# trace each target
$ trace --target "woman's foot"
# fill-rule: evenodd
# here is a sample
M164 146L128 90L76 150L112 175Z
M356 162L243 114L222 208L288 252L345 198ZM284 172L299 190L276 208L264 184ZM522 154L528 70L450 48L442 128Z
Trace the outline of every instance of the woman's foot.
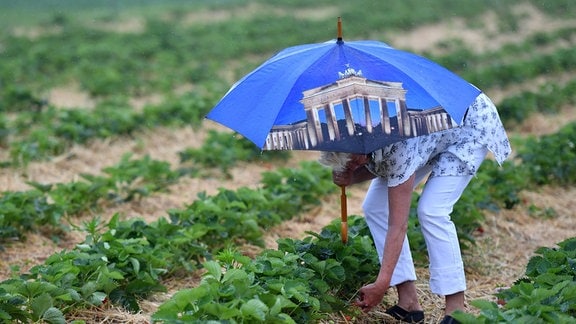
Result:
M445 315L445 316L441 322L439 323L442 324L459 324L461 323L449 315Z
M424 321L424 313L422 310L408 311L397 305L396 305L386 310L387 314L398 320L409 323L420 323Z

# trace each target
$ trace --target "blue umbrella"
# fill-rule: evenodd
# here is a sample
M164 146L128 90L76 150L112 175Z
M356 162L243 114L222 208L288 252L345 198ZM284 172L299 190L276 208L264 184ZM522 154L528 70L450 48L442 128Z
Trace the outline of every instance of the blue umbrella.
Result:
M434 62L412 53L396 49L382 42L370 40L343 42L340 18L338 18L338 39L322 43L299 45L282 50L237 82L232 87L209 113L207 118L226 126L247 138L264 150L311 150L366 154L398 141L455 127L462 122L467 108L479 94L480 90L450 71ZM341 187L341 198L342 242L347 243L347 213L345 187Z
M343 42L341 35L341 26L339 20L338 39L322 43L300 45L284 49L269 59L236 83L231 88L208 114L207 118L234 130L265 150L312 150L357 153L368 153L397 141L453 127L461 123L467 108L475 99L480 90L447 69L430 60L412 53L396 49L382 42L370 40Z

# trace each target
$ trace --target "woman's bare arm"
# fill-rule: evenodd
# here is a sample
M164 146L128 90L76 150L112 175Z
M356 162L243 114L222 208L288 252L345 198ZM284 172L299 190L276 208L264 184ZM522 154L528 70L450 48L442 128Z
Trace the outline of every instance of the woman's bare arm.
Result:
M388 223L389 225L387 235L385 239L383 256L381 262L381 267L378 275L376 281L361 288L360 291L360 299L355 303L365 311L368 311L381 302L384 295L390 286L391 278L399 258L404 240L407 232L409 211L410 207L413 188L415 179L413 174L407 181L395 187L390 187L388 190L389 205L390 211Z

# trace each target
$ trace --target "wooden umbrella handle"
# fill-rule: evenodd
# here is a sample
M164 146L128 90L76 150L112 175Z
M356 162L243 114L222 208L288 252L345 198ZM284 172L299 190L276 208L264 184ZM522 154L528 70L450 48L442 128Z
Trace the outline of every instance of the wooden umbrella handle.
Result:
M342 241L345 245L346 244L348 240L348 232L347 213L347 205L346 188L345 186L341 186L341 233Z
M337 22L337 41L340 41L340 43L343 39L342 26L342 22L341 17L338 17Z

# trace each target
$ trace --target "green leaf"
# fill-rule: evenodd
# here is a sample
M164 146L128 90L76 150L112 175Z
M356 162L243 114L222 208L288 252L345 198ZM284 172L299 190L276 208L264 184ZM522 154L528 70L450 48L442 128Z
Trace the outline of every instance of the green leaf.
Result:
M96 291L98 292L94 292L89 296L88 300L91 304L96 305L101 305L107 297L107 294L100 292Z
M53 306L53 303L52 298L48 293L44 293L33 299L32 300L30 305L32 312L32 317L39 320L46 311L48 309Z
M258 299L251 299L242 305L240 309L243 315L246 319L253 318L259 321L265 321L267 312L268 312L268 308L263 302Z
M77 290L71 288L67 289L67 291L69 293L65 294L69 296L71 301L80 301L82 297L81 296L80 294Z
M498 305L495 303L487 300L477 299L475 300L473 300L469 303L473 306L483 310L494 309L498 309Z
M66 293L56 296L53 297L56 299L62 301L69 302L73 301L73 298L70 292L68 290Z
M455 319L461 323L470 323L468 324L475 323L482 323L481 321L477 320L475 316L474 315L462 312L456 312L451 315L454 319Z
M98 288L97 283L93 281L88 281L84 283L84 284L80 289L82 296L87 296L93 294Z
M218 262L214 261L208 261L204 263L204 268L207 270L207 274L211 276L217 280L218 281L220 281L222 277L222 271L221 266Z
M273 316L275 316L281 313L282 311L282 303L281 299L287 299L280 295L277 295L274 303L270 309L270 314Z
M346 275L346 271L341 265L338 261L331 259L327 261L327 268L326 266L327 274L328 278L339 281L343 281L345 279Z
M124 278L124 276L118 271L111 271L107 274L109 278L117 280L123 280Z
M24 296L28 298L33 298L45 292L42 283L34 281L30 281L32 282L27 282L23 285L19 287L18 292Z
M42 317L43 320L49 323L58 324L66 324L66 321L64 316L62 312L58 309L54 307L50 307L50 308L46 310Z
M304 282L297 279L292 280L287 280L284 286L284 294L289 298L294 298L301 302L308 303L315 298L312 298L309 294L309 286Z
M238 269L230 269L226 271L222 280L223 283L232 283L239 281L243 282L247 280L248 280L248 276L246 272L244 270Z
M83 252L89 252L92 248L93 247L89 244L78 244L77 243L76 248Z
M241 311L234 307L230 307L229 305L225 305L216 303L210 303L202 306L200 309L211 315L214 319L225 320L241 317Z
M273 299L274 301L273 305L270 308L269 312L271 316L276 316L282 313L283 310L287 308L296 308L299 306L287 298L281 295L261 295L262 300L268 300ZM270 305L270 301L266 304Z
M12 315L11 317L10 314L2 309L0 309L0 319L5 320L6 320L7 323L8 321L8 320L12 319Z
M140 261L139 263L138 259L132 257L129 259L132 265L133 270L136 275L140 272Z
M174 294L173 298L175 305L178 309L178 311L184 310L186 306L193 302L197 301L204 297L208 293L208 289L202 285L195 288L182 290Z

